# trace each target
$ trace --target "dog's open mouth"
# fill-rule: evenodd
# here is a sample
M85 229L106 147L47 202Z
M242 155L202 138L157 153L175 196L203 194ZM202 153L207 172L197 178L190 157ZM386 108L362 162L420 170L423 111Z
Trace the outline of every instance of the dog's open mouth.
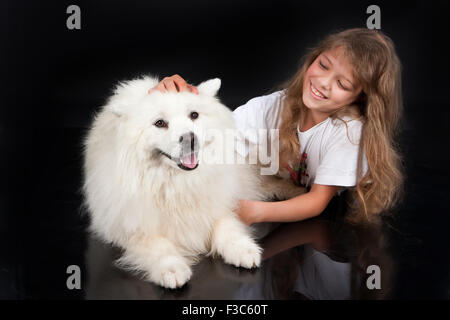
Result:
M178 167L184 170L193 170L197 168L198 166L198 152L192 152L183 156L179 158L170 156L170 155L160 150L160 153L165 156L177 163Z

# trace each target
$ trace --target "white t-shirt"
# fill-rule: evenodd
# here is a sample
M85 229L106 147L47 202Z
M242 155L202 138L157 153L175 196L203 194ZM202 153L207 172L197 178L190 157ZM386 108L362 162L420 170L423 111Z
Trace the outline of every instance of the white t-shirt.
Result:
M329 117L306 131L301 133L297 127L297 133L299 137L303 162L300 166L290 164L290 174L287 169L280 168L279 175L286 178L290 176L294 179L293 172L297 170L298 184L309 187L315 184L349 187L355 186L357 182L357 163L362 125L361 121L346 117L342 118L347 122L348 130L348 137L345 123L338 119L333 120ZM259 144L257 137L243 134L248 130L263 129L279 129L281 125L281 117L283 105L284 91L278 91L271 94L251 99L246 104L239 107L233 112L236 126L239 132L236 149L244 158L248 153L250 144ZM367 171L367 161L364 155L363 166L363 172ZM268 139L272 139L270 131L268 131Z

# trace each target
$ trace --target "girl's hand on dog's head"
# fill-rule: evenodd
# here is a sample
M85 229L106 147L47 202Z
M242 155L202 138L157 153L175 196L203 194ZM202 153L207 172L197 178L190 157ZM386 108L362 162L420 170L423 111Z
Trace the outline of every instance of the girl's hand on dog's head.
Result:
M191 92L197 94L199 93L197 87L194 86L186 83L186 82L182 77L177 74L174 75L170 77L166 77L159 82L156 86L148 90L149 94L157 90L163 93L168 92L179 92L186 91L186 90Z

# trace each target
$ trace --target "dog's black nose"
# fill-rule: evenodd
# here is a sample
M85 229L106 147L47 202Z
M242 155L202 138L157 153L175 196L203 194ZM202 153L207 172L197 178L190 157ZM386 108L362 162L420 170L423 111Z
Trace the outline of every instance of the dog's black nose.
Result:
M192 132L190 132L185 134L184 133L181 137L180 135L179 141L181 144L184 140L184 143L192 143L193 145L195 138L195 134Z
M188 132L180 136L179 141L182 145L183 153L187 152L188 153L192 152L193 151L197 151L199 146L198 145L198 139L194 133L192 132Z

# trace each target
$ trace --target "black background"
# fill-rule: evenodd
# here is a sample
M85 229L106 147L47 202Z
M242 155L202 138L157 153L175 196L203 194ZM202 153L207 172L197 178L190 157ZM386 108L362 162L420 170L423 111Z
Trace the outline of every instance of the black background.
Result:
M162 77L178 73L193 85L217 76L223 80L218 97L233 110L252 98L266 93L294 73L305 50L330 32L353 27L366 27L366 8L373 3L381 7L381 30L392 38L403 66L403 85L405 113L400 141L407 173L406 197L395 220L395 227L398 231L396 245L401 268L397 281L396 298L450 298L449 215L449 124L448 93L449 89L448 14L450 7L447 1L398 1L394 2L340 1L92 1L8 1L0 2L0 32L1 36L0 141L1 152L0 219L1 243L0 298L79 298L78 293L65 290L65 266L81 262L85 244L84 231L87 221L79 213L81 176L81 140L96 110L103 104L117 81L131 78L148 73ZM71 3L81 7L81 30L67 30L66 25L66 9Z

